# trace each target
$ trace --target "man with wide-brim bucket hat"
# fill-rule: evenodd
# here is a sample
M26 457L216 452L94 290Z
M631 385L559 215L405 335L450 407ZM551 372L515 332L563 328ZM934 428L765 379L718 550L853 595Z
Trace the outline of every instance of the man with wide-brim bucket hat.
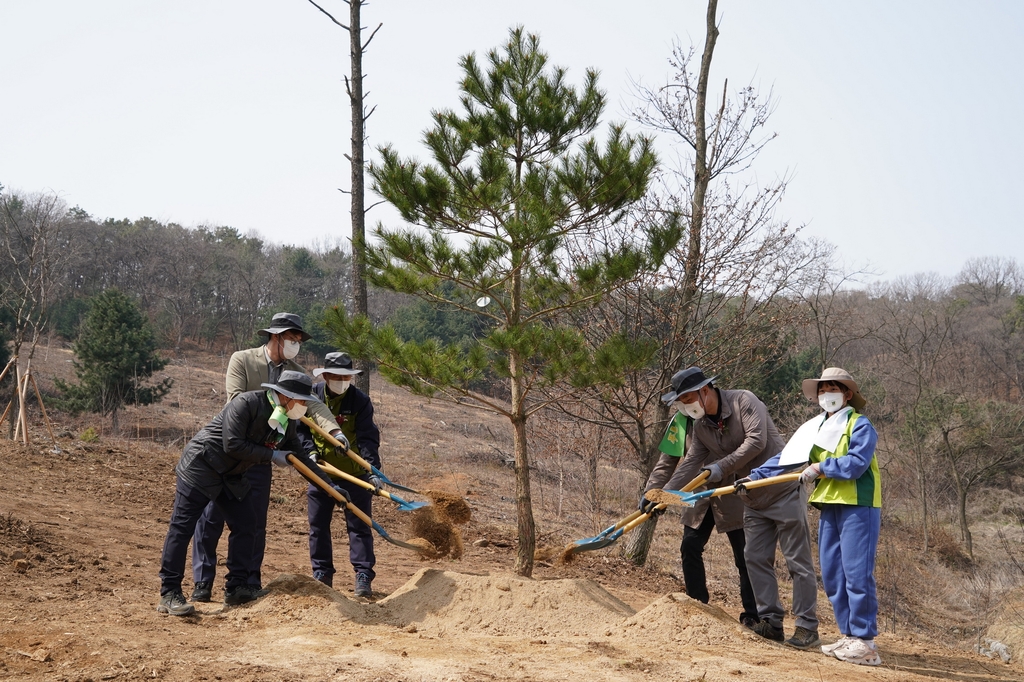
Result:
M181 589L188 547L198 520L208 505L213 504L229 526L225 604L232 605L253 601L264 594L259 585L251 582L256 539L258 511L252 485L246 474L253 466L268 465L288 466L287 455L290 451L307 457L312 450L312 443L297 432L297 421L316 398L311 392L312 382L304 373L286 370L273 382L264 383L261 390L242 393L224 407L219 414L188 442L175 469L177 478L174 505L161 559L161 595L158 612L181 616L194 614L194 607L186 601Z
M794 481L751 490L741 496L724 496L717 499L731 498L738 507L743 533L743 557L759 620L753 625L754 632L767 639L802 648L814 647L818 643L817 588L806 509L806 498ZM783 449L783 441L764 403L749 391L720 389L694 371L681 387L662 397L693 419L693 443L665 488L678 489L702 471L708 471L707 483L713 487L723 487L742 479ZM787 610L781 603L775 565L777 547L781 550L792 578L793 593L792 610L796 625L792 638L785 638L784 621Z
M867 404L851 374L841 367L825 368L820 377L803 380L801 389L807 399L817 403L823 411L799 428L791 440L802 443L801 458L808 465L801 480L815 486L808 500L821 510L818 534L819 556L823 585L832 605L841 637L839 641L821 647L822 652L845 662L878 667L882 663L874 639L877 634L877 601L874 571L881 520L881 496L880 475L875 449L878 435L868 418L860 412ZM781 457L776 457L750 475L752 480L782 473L788 467L778 467ZM798 437L805 429L811 435L808 441Z
M329 409L354 452L379 470L383 467L379 453L380 433L374 421L374 408L370 397L352 384L353 377L362 372L354 368L352 359L346 352L326 353L323 364L311 373L320 380L313 387L313 392ZM315 579L332 587L335 571L331 526L335 504L333 499L312 483L307 490L307 511L309 523L309 547L312 572ZM376 575L374 568L376 562L372 529L346 507L345 514L349 544L349 559L354 571L354 595L367 599L372 596L372 582ZM303 424L304 430L316 445L318 456L337 469L371 483L378 491L382 482L316 432L312 432ZM331 475L333 483L347 491L353 503L367 516L372 516L373 492L347 480Z
M682 508L683 534L680 549L686 593L701 602L708 603L710 596L707 587L703 553L713 530L726 534L731 546L740 582L740 593L743 609L739 617L740 622L752 629L758 622L756 602L744 558L743 503L734 496L722 496L709 499L702 499L693 506ZM672 413L667 431L660 448L661 454L645 485L644 492L661 488L671 489L670 479L677 480L673 475L693 449L693 419L679 407L681 396L695 399L701 391L713 390L715 376L707 377L699 367L689 367L676 372L671 379L671 390L660 397ZM639 507L642 511L656 513L655 505L641 495ZM685 485L690 479L673 485Z
M303 367L294 361L302 343L311 337L304 329L301 316L287 312L273 314L270 325L257 333L266 339L265 344L254 348L237 351L231 355L226 372L225 387L228 402L243 392L259 390L264 384L276 382L285 371L305 373ZM191 601L210 601L216 573L218 543L224 529L224 519L220 517L214 505L210 505L197 524L192 554L194 588ZM272 481L272 470L270 466L256 465L247 472L253 491L257 514L256 544L254 554L252 584L262 585L261 569L266 543L266 524ZM308 406L309 416L322 427L340 435L340 430L326 406L318 401L311 401Z

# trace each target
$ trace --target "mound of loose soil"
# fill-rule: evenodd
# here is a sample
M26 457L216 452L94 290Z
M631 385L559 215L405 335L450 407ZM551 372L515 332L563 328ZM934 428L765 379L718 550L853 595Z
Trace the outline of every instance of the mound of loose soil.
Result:
M415 624L420 631L467 632L524 637L547 636L586 636L603 627L617 625L634 610L592 581L575 579L538 581L507 574L475 575L424 568L404 586L377 604L382 610L382 621L400 627Z
M746 641L762 641L719 607L701 603L682 593L674 593L663 596L622 623L623 632L627 636L638 637L648 642L653 641L685 646L716 646L728 643L741 645Z

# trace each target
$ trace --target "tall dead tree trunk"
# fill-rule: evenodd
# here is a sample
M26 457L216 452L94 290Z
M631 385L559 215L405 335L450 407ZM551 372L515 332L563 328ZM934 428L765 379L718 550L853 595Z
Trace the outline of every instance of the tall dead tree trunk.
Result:
M378 24L365 43L362 43L361 8L365 3L361 0L345 0L350 8L349 25L343 24L312 0L308 0L336 24L350 33L350 75L345 79L346 89L350 102L351 132L351 151L346 157L350 162L351 168L350 191L350 209L352 256L352 285L353 297L351 314L355 316L366 315L368 311L367 290L365 275L365 213L364 175L365 165L364 153L365 123L374 110L365 111L363 85L362 56L382 24ZM368 362L363 358L353 358L354 367L363 371L354 380L355 386L364 392L369 392L369 381Z
M706 117L707 95L710 67L719 31L716 24L717 0L709 0L706 15L706 36L697 85L693 123L694 129L693 193L691 200L687 250L684 263L684 275L681 294L682 299L676 324L685 325L689 321L697 295L698 283L702 262L702 241L707 194L712 175L708 162L707 121ZM637 565L645 565L654 533L655 523L645 523L623 545L622 554ZM651 471L658 459L660 440L651 439L646 450L647 471ZM656 409L659 421L667 421L669 417L668 409L659 401ZM680 338L682 329L675 329L672 339ZM726 91L723 89L722 108L726 103ZM643 481L637 494L642 493Z

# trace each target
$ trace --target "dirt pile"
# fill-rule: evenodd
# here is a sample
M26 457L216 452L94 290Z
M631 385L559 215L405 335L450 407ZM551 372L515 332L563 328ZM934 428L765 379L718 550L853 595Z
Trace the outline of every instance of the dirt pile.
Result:
M663 596L621 623L624 636L641 638L646 642L656 641L686 646L716 646L731 642L741 646L751 642L763 641L719 607L701 603L682 593L676 593Z
M319 625L351 621L403 628L414 626L417 631L453 634L458 632L521 637L572 637L602 634L609 628L616 628L635 611L591 580L572 579L539 581L521 578L510 574L476 575L425 568L387 598L375 603L365 604L358 603L303 576L282 576L268 585L272 593L249 609L252 616L274 611L294 617L305 610L304 617Z

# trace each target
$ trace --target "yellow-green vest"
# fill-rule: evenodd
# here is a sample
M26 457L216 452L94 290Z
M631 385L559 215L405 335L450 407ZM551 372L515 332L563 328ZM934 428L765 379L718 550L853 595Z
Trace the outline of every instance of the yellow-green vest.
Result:
M861 477L855 480L843 480L827 478L817 480L815 488L808 501L813 505L828 504L842 504L862 506L881 507L881 493L880 478L877 457L873 455L869 467ZM820 462L827 458L835 458L846 456L849 450L850 442L856 421L863 416L852 410L848 417L846 427L834 451L829 452L817 446L813 447L810 456L810 462Z
M327 442L319 433L313 431L312 436L320 457L330 464L344 472L358 477L367 473L362 467L349 457L339 454L334 447ZM352 415L338 427L349 441L350 447L357 455L361 455L355 432L355 415ZM341 403L344 396L328 396L325 391L324 402L330 410L332 414L337 415L341 408Z

